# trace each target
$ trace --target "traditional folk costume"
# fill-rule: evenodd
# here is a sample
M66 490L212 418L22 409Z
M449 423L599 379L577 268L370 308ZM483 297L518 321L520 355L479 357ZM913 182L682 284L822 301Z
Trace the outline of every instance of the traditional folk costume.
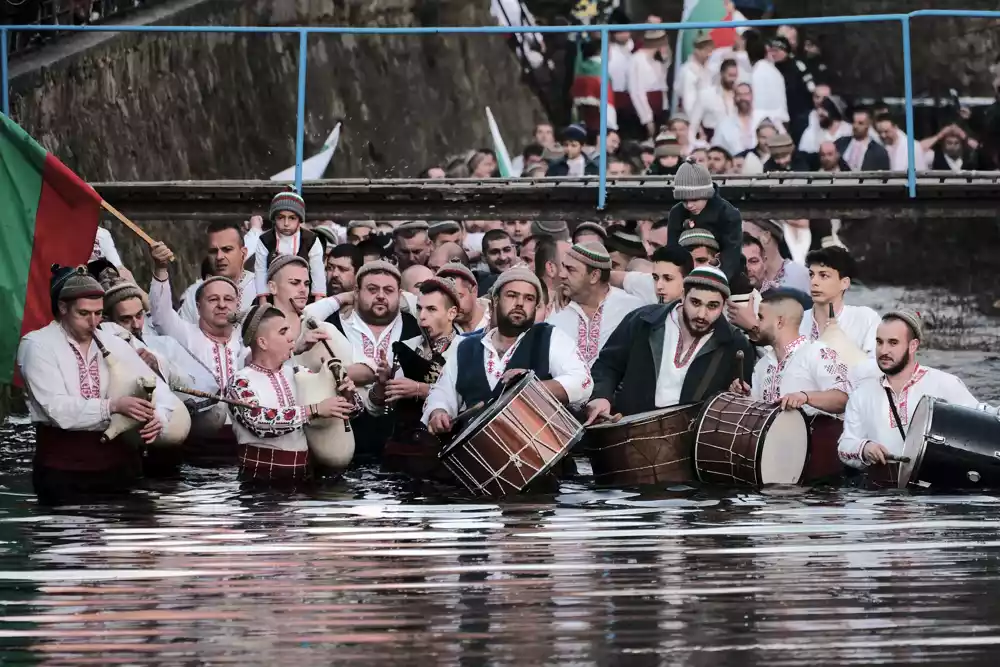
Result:
M458 262L450 262L443 265L436 273L437 277L455 280L461 279L470 284L478 291L479 287L478 280L474 272L464 265ZM491 316L491 298L487 295L478 298L478 302L483 308L483 314L478 321L467 331L463 330L456 321L455 330L458 335L462 335L466 333L471 333L490 328Z
M589 370L577 351L572 339L549 324L542 323L534 325L518 337L513 345L503 355L497 351L493 342L496 328L462 337L453 356L445 364L441 376L431 389L423 410L423 423L427 424L430 416L435 410L442 409L453 419L463 408L480 402L489 403L502 376L509 369L531 369L541 381L555 379L567 392L569 405L584 403L589 399L593 386ZM506 284L516 281L529 282L541 294L540 284L534 274L525 269L515 268L502 273L494 288L497 292Z
M326 278L322 243L313 232L301 226L292 236L283 236L274 228L262 234L255 252L254 271L257 297L268 297L267 280L267 272L270 262L280 255L297 255L307 261L310 268L311 291L314 299L326 297ZM278 212L285 211L296 214L303 224L305 220L305 202L296 192L289 191L279 193L273 198L269 213L272 223Z
M875 359L877 329L882 320L876 311L868 307L858 306L842 305L840 312L835 312L837 323L851 341L871 359ZM819 339L822 333L814 317L814 309L805 310L799 331L800 335L805 337L810 341L815 341ZM819 306L825 309L829 306Z
M234 328L227 340L208 334L198 325L184 320L172 308L170 280L159 281L154 278L149 294L152 324L160 333L177 341L189 354L212 378L211 386L203 390L213 394L221 393L244 364L248 351L241 339L238 329ZM205 402L199 405L198 409L192 416L191 436L185 446L187 456L193 457L204 463L229 462L235 454L236 442L232 432L230 416L222 404ZM222 281L238 289L232 281L227 278L217 276L206 279L201 288L216 281Z
M242 479L263 482L287 483L305 481L309 475L309 451L304 428L313 410L297 401L293 366L286 361L279 370L273 371L251 363L236 373L226 390L227 398L251 404L252 408L229 406L234 430L239 446L239 474ZM266 306L255 309L250 315L251 319L244 327L245 333L242 340L247 347L255 337L262 315L273 307Z
M631 106L641 126L656 125L663 119L665 111L669 105L667 77L669 68L657 55L653 48L662 42L666 43L667 37L665 31L651 31L644 34L644 46L632 54L629 64L627 86Z
M592 317L588 317L581 306L572 300L566 307L548 317L547 322L576 341L576 347L582 358L589 366L593 365L602 349L625 316L643 305L642 300L614 287L609 287L604 299ZM576 244L566 251L566 256L583 264L590 269L611 270L611 259L603 245L596 243Z
M850 395L845 415L845 425L839 444L838 452L843 463L854 468L865 469L870 465L863 458L863 448L869 441L883 445L891 455L902 456L908 427L921 398L928 396L944 400L952 404L995 414L999 409L974 398L960 377L917 363L910 379L897 394L892 388L885 374L864 380ZM894 317L905 322L917 340L923 340L923 327L918 315L909 311L892 311L884 317Z
M679 404L694 403L727 389L732 382L738 350L744 353L743 367L736 370L745 381L752 377L754 360L753 347L743 334L720 316L709 331L686 350L681 348L682 301L664 305L644 306L627 315L608 341L592 368L594 383L593 399L606 399L611 403L613 411L627 416ZM713 289L729 299L730 291L724 274L714 266L696 267L684 280L685 288Z
M141 474L141 453L121 437L102 444L102 434L111 422L110 367L94 341L84 350L68 335L57 320L22 337L16 360L26 384L29 415L37 430L33 472L36 493L45 501L59 502L80 493L126 492ZM51 289L53 312L58 312L58 302L86 298L102 298L105 292L98 282L82 270L63 267L54 275ZM127 343L115 336L98 332L96 336L125 372L144 377L153 375L145 363ZM157 417L163 425L169 420L172 408L164 399L170 394L158 379L154 402Z
M757 362L753 375L751 395L755 400L774 403L779 401L783 396L797 392L813 392L837 389L849 394L848 367L838 359L836 351L820 342L810 342L804 336L800 336L784 347L785 357L779 362L773 349ZM802 409L809 416L823 413L807 404Z

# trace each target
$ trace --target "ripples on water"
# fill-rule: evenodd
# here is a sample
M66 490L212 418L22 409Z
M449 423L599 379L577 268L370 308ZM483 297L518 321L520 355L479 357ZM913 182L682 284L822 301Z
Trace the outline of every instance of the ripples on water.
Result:
M997 498L985 495L935 496L834 489L771 488L760 492L719 492L684 488L642 491L594 489L587 480L563 482L558 494L473 503L442 487L423 485L370 469L355 470L341 483L296 496L241 492L233 470L185 469L182 482L153 482L126 501L46 510L35 506L30 486L30 440L27 427L7 424L0 431L5 467L0 477L0 664L283 665L380 664L393 665L750 665L993 664L1000 653ZM982 353L938 352L930 363L962 373L978 368L968 384L986 400L998 398Z

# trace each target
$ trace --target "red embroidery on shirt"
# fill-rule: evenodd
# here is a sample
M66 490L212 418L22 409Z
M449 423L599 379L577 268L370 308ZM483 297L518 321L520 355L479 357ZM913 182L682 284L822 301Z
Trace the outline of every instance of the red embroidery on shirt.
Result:
M267 376L277 397L279 407L291 407L295 405L294 395L291 390L284 375L281 371L272 371L254 364L248 364L249 367Z
M840 361L835 349L824 347L820 350L820 356L823 361L830 362L824 365L825 370L834 377L837 388L845 392L849 392L848 376L848 368L846 364Z
M378 345L378 356L376 356L376 348L374 343L364 332L359 332L362 340L363 352L366 358L370 359L376 363L380 361L383 356L388 363L389 355L389 348L391 341L391 328L384 332L384 338Z
M789 260L784 260L778 272L775 276L773 280L764 280L760 290L761 295L769 289L780 288L785 277L786 270Z
M498 380L502 377L520 341L517 341L510 349L495 362L494 361L495 354L493 349L487 347L487 353L486 368L487 374Z
M578 324L577 347L583 360L588 363L596 359L600 351L600 338L603 315L604 301L591 319L587 320L585 315L578 313Z
M781 392L780 388L781 380L781 376L788 362L796 350L807 341L804 336L799 336L784 347L784 358L776 364L771 364L767 367L764 380L763 395L764 402L777 402L781 397Z
M99 399L101 393L99 364L97 355L95 355L88 365L76 346L71 343L70 347L76 357L78 365L78 379L81 396L86 399Z
M927 370L917 364L910 379L904 386L898 395L893 392L896 405L903 426L908 426L908 412L907 407L909 390L923 378ZM896 421L892 413L891 406L887 406L890 428L896 428ZM883 387L889 387L885 374L880 381Z
M686 367L690 362L699 345L699 342L704 335L695 337L690 346L682 358L682 338L679 332L681 328L676 315L678 309L674 309L671 314L674 323L678 329L678 339L674 353L673 362L676 369L680 369Z

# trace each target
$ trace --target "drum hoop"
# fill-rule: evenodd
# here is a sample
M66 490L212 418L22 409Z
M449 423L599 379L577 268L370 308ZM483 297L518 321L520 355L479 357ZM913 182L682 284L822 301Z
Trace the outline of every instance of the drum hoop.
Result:
M488 419L491 423L524 387L536 378L534 371L528 370L522 378L502 392L499 398L491 404L484 407L481 412L466 426L464 432L455 435L466 435L465 438L455 438L439 452L439 459L444 459L452 449L469 438L474 433L486 425L479 423Z
M922 460L926 451L928 437L930 433L933 422L934 411L938 400L930 395L922 397L921 401L926 400L928 404L927 409L929 414L925 424L911 462L907 464L899 464L897 480L897 488L902 489L906 489L911 483L911 479L915 472L919 470L922 464ZM909 470L909 475L904 483L902 474L904 465L908 466ZM904 439L904 449L906 443Z
M661 434L657 435L628 437L619 442L602 446L596 446L588 445L585 451L589 453L598 453L633 443L660 439L677 436L694 430L698 416L687 418L687 425L686 429L667 435ZM676 411L666 407L661 411L657 411L657 416L638 421L625 425L619 423L600 425L600 428L611 428L617 426L642 426L657 421L668 415L673 415L700 405L699 403L690 403L672 407L677 407ZM585 427L585 432L590 430L594 427Z
M698 419L698 426L695 435L695 444L693 452L695 473L699 482L706 483L701 474L698 464L698 452L700 444L699 435L708 412L716 400L724 394L719 394L718 396L706 402L701 414ZM756 486L762 486L763 485L760 475L760 462L763 451L759 448L755 453L754 468L754 475ZM772 410L761 427L762 434L766 434L777 417L781 410ZM745 409L740 417L746 416L748 413ZM775 404L767 403L773 408ZM764 403L764 401L758 401L754 403ZM800 409L799 412L805 416Z
M595 424L587 428L588 430L597 429L611 429L616 427L633 426L641 426L660 419L667 415L678 413L695 406L699 406L701 402L694 402L670 406L652 411L648 411L647 416L640 420L628 422L623 424L621 420L617 422L607 422L600 424ZM629 417L634 415L627 415L625 419ZM693 422L696 420L692 419L689 421Z

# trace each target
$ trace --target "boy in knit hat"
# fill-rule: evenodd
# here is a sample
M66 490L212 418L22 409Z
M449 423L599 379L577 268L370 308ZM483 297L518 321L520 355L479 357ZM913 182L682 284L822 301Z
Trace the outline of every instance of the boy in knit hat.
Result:
M269 216L273 225L272 229L262 234L256 250L254 267L256 292L260 303L264 303L269 293L267 285L267 274L270 263L280 255L296 255L308 262L310 270L311 291L314 299L324 298L326 294L326 287L323 246L315 233L303 227L305 220L305 204L303 198L295 191L283 191L275 195L270 206Z
M688 160L679 169L674 180L674 198L679 201L668 214L668 245L679 245L682 232L696 228L711 233L718 242L720 268L731 283L739 273L745 273L742 257L742 218L739 210L721 197L707 168Z

